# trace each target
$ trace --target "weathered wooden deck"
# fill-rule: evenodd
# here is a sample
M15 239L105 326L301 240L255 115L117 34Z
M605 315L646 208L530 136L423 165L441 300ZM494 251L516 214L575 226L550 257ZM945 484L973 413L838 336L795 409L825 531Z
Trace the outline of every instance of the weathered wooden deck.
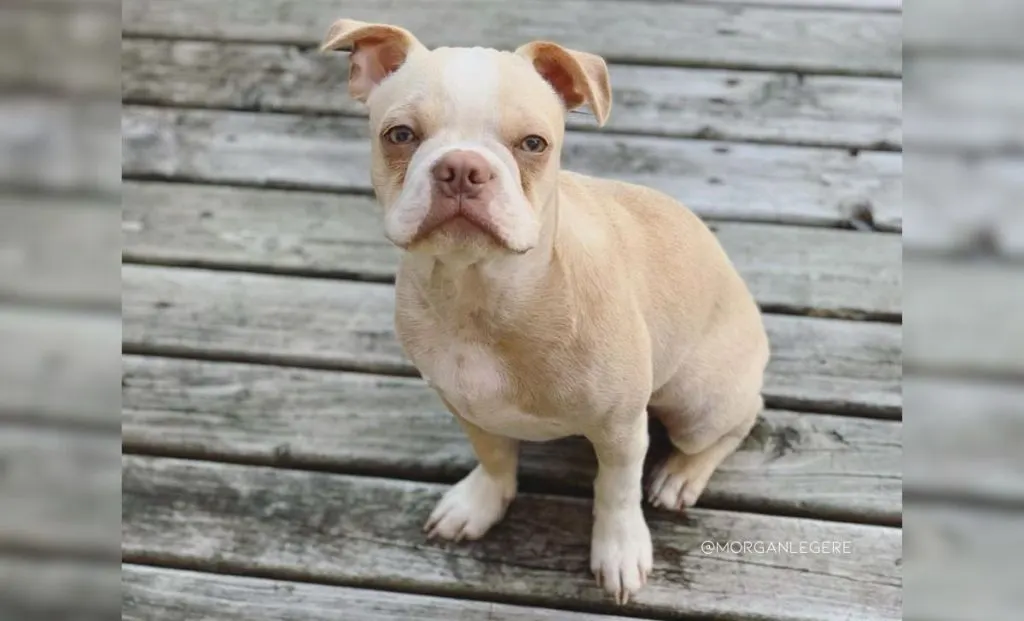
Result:
M901 415L901 19L898 0L704 1L635 0L331 2L324 0L129 0L124 3L123 80L123 498L124 618L141 621L204 619L555 619L594 621L604 614L667 619L684 616L756 619L896 619L901 613ZM656 550L654 578L633 604L618 610L596 586L588 570L593 454L582 440L525 447L520 494L503 523L479 543L448 546L425 541L421 526L441 491L471 468L473 455L456 424L403 357L392 330L394 250L383 238L368 184L368 144L362 111L344 94L345 58L312 51L328 24L341 15L403 24L429 44L512 46L541 36L607 56L612 65L615 106L608 130L597 132L587 116L573 116L563 163L570 169L645 183L674 194L711 222L764 308L774 350L765 392L770 408L743 448L716 474L700 507L686 516L647 510ZM702 553L705 541L847 541L846 555Z
M901 581L907 588L905 618L934 621L1019 619L1024 415L1024 269L1024 166L1021 116L1024 48L1018 0L920 0L903 26L905 65L899 63L900 0L657 0L505 2L503 27L487 2L126 1L124 42L114 36L123 16L112 0L31 0L0 5L0 450L0 617L108 621L121 606L127 621L498 619L593 621L630 618L897 619ZM471 465L469 447L397 355L385 321L364 315L387 303L394 254L382 242L366 191L363 128L340 83L345 59L310 52L327 22L345 13L403 22L429 42L514 43L544 35L610 55L617 91L611 127L596 133L586 117L573 117L571 166L657 185L681 197L711 220L764 303L777 342L765 422L715 479L701 508L685 518L650 510L657 564L654 582L633 606L617 610L593 587L586 568L591 451L579 441L527 447L524 489L507 522L483 543L446 548L424 542L417 530L437 496ZM854 553L841 556L701 555L702 540L823 538L850 540ZM125 210L119 238L117 114L101 98L124 89ZM894 240L904 223L903 294ZM122 270L125 284L124 369L120 366ZM124 524L123 577L116 564L120 514ZM900 461L904 410L912 449ZM125 82L107 57L121 46ZM910 152L900 194L903 143ZM912 532L901 556L900 525ZM907 498L900 521L900 469Z

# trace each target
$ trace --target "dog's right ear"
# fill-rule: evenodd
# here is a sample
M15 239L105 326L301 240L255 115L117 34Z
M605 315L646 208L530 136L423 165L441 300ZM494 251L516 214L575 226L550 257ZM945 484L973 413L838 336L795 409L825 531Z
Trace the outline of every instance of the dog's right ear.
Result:
M364 103L375 88L389 75L398 69L412 53L426 49L411 33L399 27L382 24L371 24L353 20L341 19L332 25L321 46L321 51L341 50L350 52L350 62L348 84L349 93L355 99Z

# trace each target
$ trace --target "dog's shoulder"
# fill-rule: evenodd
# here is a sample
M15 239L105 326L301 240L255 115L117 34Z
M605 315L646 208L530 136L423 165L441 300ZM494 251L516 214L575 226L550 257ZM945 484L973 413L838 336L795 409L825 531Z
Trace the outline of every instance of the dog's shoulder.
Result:
M586 218L600 221L620 234L639 236L649 246L653 238L713 238L712 233L698 216L675 198L659 190L636 184L618 180L595 177L568 171L560 171L559 188L562 200L571 204L574 212L586 214Z

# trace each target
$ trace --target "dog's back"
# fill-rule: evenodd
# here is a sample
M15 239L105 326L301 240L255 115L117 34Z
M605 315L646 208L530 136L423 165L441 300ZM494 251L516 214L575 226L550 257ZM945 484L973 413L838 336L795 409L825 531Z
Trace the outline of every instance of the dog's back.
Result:
M653 345L654 384L657 388L678 368L680 358L687 353L690 343L702 340L710 330L725 328L746 341L758 340L765 335L760 313L751 294L713 233L693 212L666 194L643 186L563 171L560 181L565 218L583 218L604 228L602 251L590 253L591 259L606 264L598 269L610 274L624 267L629 271L624 279L640 307L651 333L659 336Z

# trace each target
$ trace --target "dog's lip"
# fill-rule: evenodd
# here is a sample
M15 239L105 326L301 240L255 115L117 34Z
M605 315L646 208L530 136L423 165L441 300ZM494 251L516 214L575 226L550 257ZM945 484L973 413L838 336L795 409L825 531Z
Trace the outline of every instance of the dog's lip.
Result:
M468 226L478 230L484 230L485 228L478 223L472 218L460 213L441 223L438 228L450 226Z
M447 229L456 235L465 234L483 234L492 239L499 246L515 254L524 254L531 249L532 245L524 248L514 247L500 233L492 223L477 217L473 212L460 211L449 217L427 230L418 231L416 235L406 244L398 244L402 248L408 250L417 244L424 241L432 235L443 229ZM455 232L450 230L456 228Z
M414 240L425 239L439 230L456 228L461 229L469 229L486 234L494 238L501 243L503 243L501 237L490 223L476 217L472 213L460 210L450 217L440 221L433 226L420 232Z

